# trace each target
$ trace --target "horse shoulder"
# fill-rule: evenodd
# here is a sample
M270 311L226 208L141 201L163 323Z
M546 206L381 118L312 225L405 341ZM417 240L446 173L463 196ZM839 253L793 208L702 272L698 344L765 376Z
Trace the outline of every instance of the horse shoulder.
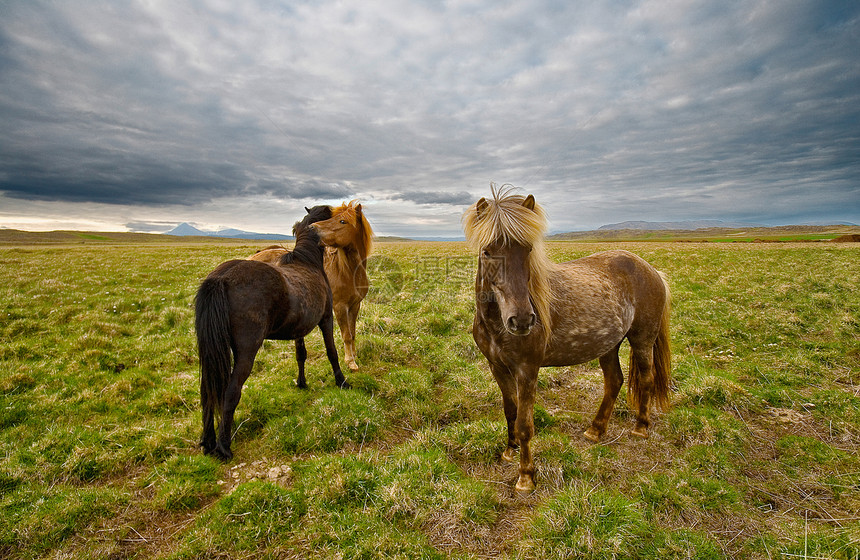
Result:
M287 266L281 266L276 269L283 280L283 298L273 304L273 314L275 318L272 328L274 338L291 339L305 336L317 325L330 307L330 291L321 271L303 263L293 263Z
M290 265L278 267L278 270L284 279L287 290L293 297L307 299L319 299L329 292L329 290L324 273L315 267L302 263L291 263Z

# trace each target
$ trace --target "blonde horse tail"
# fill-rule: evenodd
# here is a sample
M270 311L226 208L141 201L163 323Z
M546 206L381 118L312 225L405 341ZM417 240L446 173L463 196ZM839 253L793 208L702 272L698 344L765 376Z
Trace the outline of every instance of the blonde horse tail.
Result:
M661 273L661 277L666 291L666 300L662 314L660 327L654 347L654 395L657 407L662 411L668 410L670 406L669 394L671 383L671 366L670 325L671 292L665 275Z
M669 393L671 384L670 314L671 304L671 294L666 275L659 272L665 291L665 302L660 320L659 330L653 348L653 390L652 394L656 408L662 411L667 411L670 407ZM632 351L630 355L628 382L628 404L632 410L637 410L641 397L639 383L640 369Z

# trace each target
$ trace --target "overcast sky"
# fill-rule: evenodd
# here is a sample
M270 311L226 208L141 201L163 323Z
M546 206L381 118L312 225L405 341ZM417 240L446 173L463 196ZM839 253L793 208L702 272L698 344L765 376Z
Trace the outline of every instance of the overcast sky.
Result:
M547 209L553 232L587 229L620 221L711 219L777 224L860 221L860 2L841 0L671 0L590 2L565 0L337 1L65 1L5 0L0 4L0 226L30 230L73 229L164 232L184 220L202 229L230 228L288 233L307 205L361 199L378 235L461 236L460 216L467 205L488 194L490 182L510 183L534 195Z

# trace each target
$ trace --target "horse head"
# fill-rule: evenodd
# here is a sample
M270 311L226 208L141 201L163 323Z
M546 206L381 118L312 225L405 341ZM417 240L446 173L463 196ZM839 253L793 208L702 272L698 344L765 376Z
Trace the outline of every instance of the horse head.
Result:
M305 207L307 214L301 221L294 224L293 229L294 236L298 234L299 230L303 230L307 228L314 229L314 223L327 220L332 217L332 207L325 205L319 205L311 208ZM315 233L319 236L319 231Z
M327 219L318 221L311 226L319 235L325 245L337 248L342 248L359 245L364 248L363 253L368 253L369 249L371 232L363 213L361 204L354 200L333 209L331 216Z
M324 247L317 232L312 226L314 222L331 218L331 210L329 206L320 205L310 209L306 207L307 215L300 221L295 223L293 227L293 233L295 237L295 245L293 250L282 255L278 261L281 266L297 261L310 263L322 268Z
M513 193L514 187L505 184L499 187L491 183L492 197L482 198L467 209L462 218L465 233L469 244L480 252L476 289L479 307L484 302L497 304L502 315L500 328L507 332L518 335L528 335L539 325L545 342L549 339L552 327L550 304L552 297L548 279L549 272L554 266L546 257L543 247L543 239L547 226L545 213L532 195L524 196Z
M502 323L508 333L519 336L529 335L537 321L537 315L531 301L530 287L530 255L533 245L500 236L484 246L481 250L479 258L478 281L478 289L488 301L498 305ZM488 208L488 202L483 198L474 206L479 221ZM522 206L529 210L534 210L535 199L530 195L522 201Z

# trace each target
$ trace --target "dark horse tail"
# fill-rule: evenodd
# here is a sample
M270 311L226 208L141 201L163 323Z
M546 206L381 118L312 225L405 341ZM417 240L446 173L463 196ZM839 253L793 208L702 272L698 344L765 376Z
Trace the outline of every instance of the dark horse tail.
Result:
M202 283L197 293L195 304L195 320L201 375L200 383L201 391L201 403L204 415L211 414L220 415L221 407L232 367L231 362L231 341L227 285L222 278L207 278Z
M671 295L668 283L664 273L659 273L665 289L666 299L661 318L658 334L653 347L653 393L654 403L659 410L666 411L670 408L669 393L671 381L671 358L669 324L670 319ZM633 410L638 409L639 397L639 379L640 371L631 351L629 366L628 400Z

